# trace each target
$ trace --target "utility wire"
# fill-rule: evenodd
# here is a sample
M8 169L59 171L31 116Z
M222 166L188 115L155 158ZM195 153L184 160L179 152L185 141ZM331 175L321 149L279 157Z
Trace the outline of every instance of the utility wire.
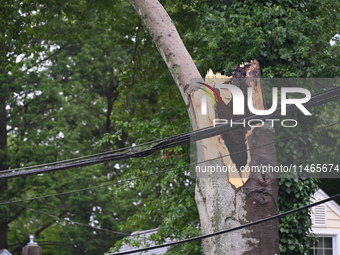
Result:
M253 222L241 225L240 226L229 229L227 229L209 234L199 236L178 241L171 242L146 248L142 248L123 252L111 253L108 255L119 255L135 253L161 248L186 243L203 239L219 235L231 232L245 228L260 224L269 221L284 217L288 215L293 214L306 209L325 203L333 200L339 197L340 197L340 194L338 194L323 200L295 209L279 214L272 216Z
M33 212L50 217L58 220L62 220L62 221L81 226L83 226L98 230L103 231L110 232L116 234L128 236L130 236L130 234L111 230L93 226L83 223L78 222L61 217L49 214L35 209L24 206L19 204L15 204L15 206L17 206Z
M83 223L78 222L71 220L58 216L53 215L31 208L18 204L13 205L19 207L20 207L33 212L53 218L67 222L71 224L82 226L94 229L96 230L108 232L120 235L129 236L139 235L139 233L134 234L130 234L122 232L115 231L103 228L93 226ZM143 233L146 233L154 231L152 230L148 231L143 231Z
M17 203L30 201L40 199L58 196L70 194L94 189L114 185L119 185L124 183L133 181L145 178L152 176L161 174L181 169L190 167L196 165L205 163L225 157L252 150L263 147L281 142L306 135L309 133L314 132L319 130L323 130L332 126L339 125L339 122L334 123L322 126L305 131L295 135L288 136L272 142L258 146L235 152L220 156L215 158L202 161L195 163L188 164L183 166L156 172L141 176L114 182L104 184L76 190L59 193L47 195L31 198L13 201L0 202L0 205L4 205Z
M118 149L104 152L100 153L83 156L69 159L52 162L48 163L31 166L29 166L5 170L0 170L0 173L10 172L23 170L36 168L39 167L44 167L64 163L81 160L82 159L86 159L115 153L120 152L126 150L132 149L134 150L140 147L152 144L163 141L165 139L172 138L170 137L166 137L168 138L163 138L156 140L151 141L137 145L135 145Z
M108 151L100 153L84 156L75 158L58 161L53 162L49 163L31 166L24 167L5 170L1 170L2 173L10 172L29 169L48 166L75 161L83 159L93 158L94 157L101 156L118 152L130 149L134 150L139 147L148 145L159 142L163 142L163 141L175 139L176 137L189 134L190 135L192 135L197 132L201 132L204 130L209 129L209 127L206 128L190 132L177 135L171 137L163 138L138 145L122 148L116 150ZM314 98L320 95L321 94L316 95L312 97ZM235 121L239 120L243 120L241 119L236 119Z
M17 177L50 172L85 166L123 159L145 157L150 155L157 151L168 148L173 147L191 142L193 142L207 138L240 128L240 126L234 126L223 125L219 126L211 127L195 131L166 138L151 148L140 151L130 151L122 153L118 153L110 154L90 159L81 160L76 162L71 162L54 166L50 166L39 168L16 172L4 173L0 173L0 179ZM311 100L304 105L307 109L340 99L340 87L337 87L318 94L312 97ZM253 124L260 123L264 119L272 119L281 116L279 107L275 112L269 115L265 116L252 115L236 120L245 122L253 119ZM286 109L287 114L299 111L294 105L289 105Z

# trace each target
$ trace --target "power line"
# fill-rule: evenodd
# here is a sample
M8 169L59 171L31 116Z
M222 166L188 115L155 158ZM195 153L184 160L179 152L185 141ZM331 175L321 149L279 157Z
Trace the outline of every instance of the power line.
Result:
M220 156L212 159L206 160L200 162L188 164L183 166L169 169L145 175L124 180L104 184L76 190L59 193L47 195L31 198L13 201L8 201L0 203L0 205L12 204L22 202L32 201L34 200L52 197L57 196L70 194L94 189L114 185L119 185L124 183L133 181L141 179L148 177L165 173L189 167L196 165L205 163L225 157L252 150L270 145L302 136L306 135L309 133L328 128L332 126L339 125L340 122L336 122L316 128L311 129L300 133L296 135L291 135L269 143L239 151Z
M54 166L50 166L28 170L16 172L4 173L0 174L0 179L17 177L43 173L64 170L72 168L81 167L96 164L117 160L132 158L146 157L157 151L168 148L173 147L191 142L193 142L207 138L240 128L240 126L232 126L222 125L198 130L191 132L170 137L163 139L159 143L152 147L141 151L130 151L123 153L116 153L78 161L74 162L71 162ZM311 108L317 106L336 100L340 100L340 87L331 89L313 96L309 102L305 103L305 108ZM253 115L238 119L235 121L246 121L253 120L253 124L260 123L264 119L272 119L281 116L279 107L274 113L264 116ZM289 105L286 110L287 114L299 111L294 105Z
M235 231L263 223L269 221L284 217L288 215L293 214L306 209L325 203L333 200L339 197L340 197L340 193L336 195L328 198L308 205L279 214L272 216L253 222L241 225L240 226L229 229L227 229L209 234L199 236L178 241L171 242L146 248L142 248L123 252L113 253L108 254L111 255L119 255L128 254L146 251L170 246L177 245L194 241L196 241L207 238L227 233Z
M36 168L39 167L43 167L64 163L85 159L101 156L114 153L120 152L126 150L132 149L135 150L136 148L152 144L159 142L164 141L164 139L168 139L172 137L166 137L168 138L163 138L156 140L151 141L137 145L133 145L131 146L118 149L104 152L100 153L83 156L69 159L52 162L48 163L31 166L29 166L17 168L5 170L0 170L0 173L10 172L23 170Z
M101 185L94 186L86 188L70 191L48 195L32 198L19 200L13 201L8 201L0 203L0 205L12 204L14 203L25 202L40 199L52 197L57 196L70 194L74 193L79 192L90 190L98 188L105 187L113 185L119 185L124 183L129 182L148 177L168 172L187 167L188 166L182 166L184 167L180 167L166 170L149 174L147 175L141 176L115 182L108 183Z
M93 226L83 223L78 222L71 220L58 216L53 215L31 208L18 204L14 204L14 206L21 207L27 210L43 215L70 223L71 224L88 227L94 229L101 231L111 232L112 233L121 235L130 236L130 234L116 231L111 230Z
M78 222L68 219L58 216L53 215L31 208L18 204L13 205L19 207L20 207L33 212L53 218L67 222L71 224L82 226L94 229L96 230L108 232L121 235L127 236L131 236L138 235L138 233L136 234L130 234L126 233L103 228L93 226L83 223ZM148 231L144 231L144 233L147 233ZM151 232L153 231L151 230L149 231Z

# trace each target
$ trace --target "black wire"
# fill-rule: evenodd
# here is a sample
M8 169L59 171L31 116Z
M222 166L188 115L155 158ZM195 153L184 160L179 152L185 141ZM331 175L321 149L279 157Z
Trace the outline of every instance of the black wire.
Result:
M58 161L49 163L31 166L24 167L11 169L7 170L1 170L2 173L22 170L48 166L69 162L76 161L81 159L85 159L110 154L130 149L135 149L139 147L149 145L158 142L162 142L172 140L179 136L189 134L189 136L192 135L197 132L208 129L210 127L190 132L185 133L175 136L164 138L148 142L141 144L123 148L115 150L89 155L75 158ZM316 94L318 95L313 96L314 98L321 94ZM325 92L332 91L330 90L329 90Z
M306 209L325 203L333 200L339 197L340 197L340 194L338 194L323 200L295 209L279 214L272 216L253 222L241 225L240 226L229 229L227 229L209 234L199 236L178 241L171 242L146 248L142 248L123 252L113 253L108 254L110 255L119 255L128 254L146 251L170 246L177 245L194 241L196 241L207 238L227 233L249 227L269 221L284 217L288 215L293 214Z
M263 223L263 222L279 218L303 210L334 199L340 195L340 194L332 197L316 203L287 212L258 221L240 226L235 228L221 231L210 234L184 240L156 246L152 247L135 250L130 251L121 253L113 253L116 254L129 254L135 252L144 251L168 246L173 245L194 241L213 236L234 231L257 224ZM25 208L34 212L39 213L46 215L50 217L56 218L76 224L93 228L99 230L109 231L115 233L119 234L128 235L125 233L112 231L110 230L93 227L89 225L69 220L42 212L38 211L34 209L25 207ZM312 107L323 104L330 101L337 100L339 95L333 95L326 98L319 98L308 105L308 107ZM166 142L162 142L154 147L158 150L163 147ZM277 112L272 113L274 114L266 117L271 118L276 117ZM179 140L171 144L181 144L184 142ZM133 178L134 179L139 178L143 178L152 175L156 174L156 173L145 176ZM167 172L175 170L173 168L162 172ZM116 183L123 183L129 180L127 180L118 182ZM294 110L288 109L287 108L288 113ZM144 155L136 154L136 157L142 156ZM62 194L68 194L71 192L59 193ZM6 204L15 203L13 202L6 202ZM205 139L200 137L201 138L196 140ZM110 185L109 183L104 186ZM87 190L88 188L81 190ZM244 118L245 120L248 118Z
M74 193L79 192L90 190L98 188L105 187L112 185L119 185L124 183L129 182L140 179L168 172L183 168L188 166L182 166L184 167L175 168L162 171L138 177L128 179L110 183L102 184L104 185L99 185L81 189L54 194L48 195L32 198L19 200L13 201L8 201L0 203L0 205L4 205L22 202L25 202L40 199L52 197L57 196L70 194Z
M4 173L0 174L0 179L17 177L56 171L102 163L110 161L132 158L146 157L152 154L156 151L200 140L207 138L240 128L240 126L235 126L221 125L219 126L206 128L166 138L156 145L151 148L140 151L134 152L116 153L98 157L91 159L81 160L76 162L72 162L54 166L50 166L17 172ZM317 106L336 100L340 100L340 87L338 87L318 94L312 97L310 101L305 104L305 108L311 108ZM265 116L251 115L234 121L241 121L258 120L253 122L253 124L260 123L264 119L270 119L279 117L281 109L279 107L275 112L269 115ZM299 110L293 105L289 105L287 108L287 113L292 113Z
M116 234L128 236L130 236L130 234L116 231L111 230L98 227L96 227L83 223L77 222L72 220L66 219L62 217L49 214L35 209L31 208L18 204L14 204L14 206L20 207L33 212L47 216L53 218L67 222L73 224L81 226L89 227L90 228L102 231L110 232Z
M104 184L90 187L61 193L47 195L38 197L19 200L13 201L8 201L0 203L0 205L4 205L35 200L57 196L70 194L94 189L98 188L105 187L112 185L119 185L124 183L133 181L156 175L165 173L189 167L196 165L205 163L225 157L252 150L274 144L291 139L298 137L304 136L311 132L315 132L316 131L325 129L332 126L339 125L340 122L330 124L308 130L295 135L288 136L272 142L258 146L235 152L220 156L215 158L202 161L195 163L188 164L180 167L168 169L166 170L160 171L142 176L114 182Z
M104 152L100 153L83 156L69 159L52 162L48 163L31 166L29 166L18 168L11 169L5 170L0 170L1 173L17 171L29 169L54 165L62 163L65 163L79 160L84 159L91 158L104 155L110 154L126 150L133 149L144 146L163 141L166 139L170 139L172 137L166 137L168 138L163 138L156 140L151 141L137 145L135 145L118 149Z

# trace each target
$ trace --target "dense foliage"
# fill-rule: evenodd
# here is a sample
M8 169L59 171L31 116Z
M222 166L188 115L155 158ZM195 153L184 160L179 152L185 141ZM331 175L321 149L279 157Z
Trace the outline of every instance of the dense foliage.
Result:
M62 160L138 144L188 131L190 127L184 103L164 63L138 17L127 1L95 1L91 0L71 1L25 1L11 0L0 2L1 21L0 44L0 166L1 170ZM103 254L124 237L101 229L130 233L134 231L160 227L153 240L160 243L167 237L178 239L199 235L199 220L194 198L195 180L188 178L189 145L161 151L147 158L122 161L34 176L0 181L0 200L10 201L63 192L143 176L168 169L175 170L125 183L59 196L10 205L0 205L0 249L7 247L14 254L20 254L22 246L28 242L28 233L34 233L45 254ZM252 59L258 59L263 69L263 77L336 77L340 71L339 42L329 45L330 38L340 32L339 3L328 0L313 1L283 0L255 1L192 0L188 1L164 0L163 4L173 19L202 75L210 68L230 74L234 66ZM277 145L279 163L304 163L316 160L338 160L339 153L336 149L339 127L335 126L320 133L312 133ZM308 211L281 220L280 237L282 254L302 254L308 245L307 231L310 225ZM280 182L280 210L285 211L309 203L310 194L317 188L315 179L287 179ZM276 130L278 139L304 131L306 127L338 120L338 105L330 105L315 111L313 119L303 120L301 129L292 131ZM172 248L169 254L200 254L199 242ZM28 209L30 208L62 218L58 219ZM86 224L97 229L76 225L72 221Z

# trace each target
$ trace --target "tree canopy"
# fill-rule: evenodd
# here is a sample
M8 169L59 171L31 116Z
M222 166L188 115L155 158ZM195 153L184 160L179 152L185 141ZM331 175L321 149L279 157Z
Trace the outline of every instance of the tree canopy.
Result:
M90 0L72 1L25 1L9 0L0 2L1 21L0 44L0 170L36 165L127 147L189 131L190 125L184 102L152 40L128 1L96 1ZM28 241L28 234L34 233L45 254L103 254L119 244L124 236L106 230L128 233L158 227L158 234L154 236L155 241L162 242L167 237L180 239L199 235L199 220L194 198L195 180L188 176L185 166L189 164L189 145L163 150L145 158L119 161L27 177L0 180L0 200L12 201L65 192L143 176L168 169L176 170L128 182L74 193L8 205L0 205L0 248L7 248L14 254L21 254L21 249ZM263 77L271 78L294 77L338 77L340 69L340 42L335 35L340 33L340 3L328 0L309 1L287 0L271 0L263 1L193 0L187 1L163 0L162 3L172 18L184 42L202 75L210 68L228 74L242 62L256 59L261 63ZM337 162L339 153L337 146L339 126L334 127L277 145L279 162L283 164L290 162L303 163L327 159ZM308 211L282 219L280 227L281 254L301 254L306 251L309 239L305 234L311 224ZM280 181L279 209L285 211L309 203L310 195L317 187L317 179L288 179ZM278 139L305 130L306 126L339 121L339 105L331 104L317 110L312 119L306 120L301 128L289 131L276 129ZM172 248L169 254L200 254L200 243L192 243Z

